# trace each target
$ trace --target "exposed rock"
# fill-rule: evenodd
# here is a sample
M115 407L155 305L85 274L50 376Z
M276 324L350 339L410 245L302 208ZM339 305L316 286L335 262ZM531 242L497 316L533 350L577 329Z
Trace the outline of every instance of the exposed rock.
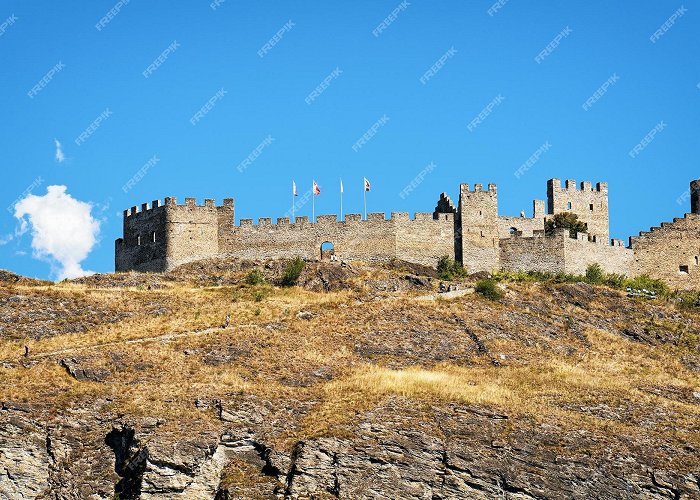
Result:
M110 375L109 371L103 368L93 368L84 365L85 361L77 358L64 358L59 363L67 370L69 374L77 380L83 381L85 380L99 382L103 382Z

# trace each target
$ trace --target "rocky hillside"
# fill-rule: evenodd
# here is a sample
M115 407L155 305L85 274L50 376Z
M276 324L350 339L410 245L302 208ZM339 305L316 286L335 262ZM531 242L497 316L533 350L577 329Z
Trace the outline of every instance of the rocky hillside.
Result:
M0 272L0 498L86 499L381 498L445 499L450 498L700 498L700 309L665 300L628 297L621 291L578 283L501 281L505 295L493 301L477 293L439 294L434 270L398 263L382 266L307 263L296 287L278 287L284 262L211 261L191 264L166 275L135 274L101 275L53 285ZM467 278L460 285L463 291L474 283Z

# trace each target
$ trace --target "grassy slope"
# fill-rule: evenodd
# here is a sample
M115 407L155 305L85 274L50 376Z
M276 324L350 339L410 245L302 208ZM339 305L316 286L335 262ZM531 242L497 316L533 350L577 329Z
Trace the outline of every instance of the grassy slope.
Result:
M421 300L426 291L378 292L365 283L402 278L404 272L362 268L349 279L351 289L323 293L243 284L244 270L229 273L229 286L201 286L201 279L168 281L163 288L99 288L82 282L47 285L6 284L0 288L3 334L0 338L0 400L29 404L44 421L69 409L99 406L100 413L166 419L164 430L178 434L217 426L216 413L195 411L194 401L246 396L280 406L294 400L309 408L293 425L275 430L276 445L287 448L301 437L343 434L356 415L398 395L433 406L456 401L481 406L509 415L514 426L557 425L563 429L584 430L610 437L602 446L617 446L622 438L700 448L700 400L692 394L700 390L698 336L700 315L660 301L643 302L603 288L582 289L577 285L508 284L507 297L496 303L474 294L451 300ZM111 374L104 383L73 380L56 361L66 357L79 358L86 366L107 368ZM31 334L31 313L39 299L47 299L42 306L56 316L44 331L56 333L38 338ZM697 468L698 463L676 463L661 450L650 448L647 452L680 471ZM655 341L635 343L622 333L632 325L651 333ZM85 331L73 331L75 310L90 306L90 318L80 317ZM124 341L198 331L205 333L128 344ZM231 313L231 328L218 328L227 313ZM12 318L21 318L30 326L14 327ZM31 348L31 357L22 359L23 344ZM310 311L312 319L299 319L298 311Z

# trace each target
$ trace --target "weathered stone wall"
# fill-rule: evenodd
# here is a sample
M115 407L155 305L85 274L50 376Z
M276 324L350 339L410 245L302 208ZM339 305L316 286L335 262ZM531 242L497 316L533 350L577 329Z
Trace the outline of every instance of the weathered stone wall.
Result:
M115 240L115 271L121 271L136 270L144 272L161 272L167 269L166 258L166 209L161 205L159 200L154 200L150 206L146 203L142 204L140 212L136 206L124 211L123 222L123 237Z
M590 182L582 182L578 190L575 180L567 180L564 188L562 188L560 179L550 179L547 184L548 204L548 214L553 215L564 212L569 212L577 214L579 219L588 225L588 234L600 240L608 242L609 237L608 188L607 183L597 183L594 189Z
M514 236L500 241L500 263L503 270L510 271L538 271L556 273L565 270L564 241L565 236L563 232L551 237L546 237L543 230L536 232L533 237L526 237Z
M501 262L502 268L509 271L526 270L549 272L554 273L563 272L579 275L585 274L587 267L592 264L597 263L607 272L620 274L631 275L631 265L633 258L632 250L625 248L620 240L615 240L613 245L589 241L585 233L579 233L577 239L570 238L568 230L560 229L552 236L544 236L544 231L536 231L534 237L523 237L515 236L508 239L501 240Z
M632 277L637 275L632 268L634 256L633 251L625 247L622 240L614 240L612 245L605 241L589 241L587 233L579 233L577 240L566 236L564 242L565 272L577 275L585 274L587 267L597 262L607 273L623 274Z
M244 258L290 258L298 256L308 259L319 259L321 255L321 245L325 242L333 243L334 252L339 259L360 260L371 262L384 261L397 258L435 267L438 258L442 255L454 256L454 214L444 214L436 220L430 213L417 213L412 221L406 213L392 213L390 219L386 219L383 213L370 213L367 220L362 220L360 214L347 214L344 221L338 221L336 215L318 215L316 222L310 223L307 217L297 217L295 223L290 223L289 218L280 218L275 225L269 218L261 218L256 226L251 219L242 219L224 239L220 252Z
M634 274L646 274L664 280L673 287L683 289L700 288L700 268L698 260L700 259L700 214L687 214L681 218L676 218L673 222L662 223L660 227L653 227L649 232L640 232L639 236L630 238L630 246L634 252L634 259L631 265Z

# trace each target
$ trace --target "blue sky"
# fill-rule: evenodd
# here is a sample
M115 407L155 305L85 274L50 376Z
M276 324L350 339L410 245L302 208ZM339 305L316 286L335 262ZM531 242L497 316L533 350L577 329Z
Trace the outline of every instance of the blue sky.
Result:
M101 272L113 271L114 239L121 235L121 210L164 196L236 199L236 218L281 217L289 210L292 178L303 195L315 177L323 191L316 199L316 213L338 213L340 176L345 183L344 212L362 211L362 177L372 180L368 211L431 211L443 190L455 199L460 182L497 182L501 214L530 213L532 198L545 199L548 177L610 182L611 236L624 238L688 211L688 202L678 204L691 178L699 177L697 145L700 134L700 5L696 2L507 2L492 13L493 1L258 1L226 0L222 2L109 1L61 3L21 0L0 4L0 85L3 207L11 206L34 183L34 195L45 195L49 185L63 185L71 199L91 204L90 215L100 222L95 244L76 258L84 269ZM32 248L32 231L5 208L0 214L0 266L25 275L56 278L60 273L50 254L52 239L42 252ZM407 197L399 195L432 161L435 167ZM519 179L514 174L544 143L550 145ZM64 231L54 228L52 238L81 238L69 223ZM236 168L265 140L258 157L246 168ZM154 157L142 178L126 191L122 188ZM498 102L476 127L468 127L489 103ZM381 120L373 137L360 147L352 146ZM585 104L607 80L607 90L584 110ZM308 97L328 77L328 86L313 98ZM198 119L192 117L212 99L213 105ZM311 214L311 204L296 209L298 215ZM60 143L64 161L57 161L55 139ZM96 27L113 7L117 15ZM381 33L372 30L393 16ZM436 63L441 67L432 75L424 76ZM643 139L656 127L658 131L650 141ZM171 46L158 65L148 69ZM80 210L85 204L62 204ZM279 32L278 40L263 48Z

